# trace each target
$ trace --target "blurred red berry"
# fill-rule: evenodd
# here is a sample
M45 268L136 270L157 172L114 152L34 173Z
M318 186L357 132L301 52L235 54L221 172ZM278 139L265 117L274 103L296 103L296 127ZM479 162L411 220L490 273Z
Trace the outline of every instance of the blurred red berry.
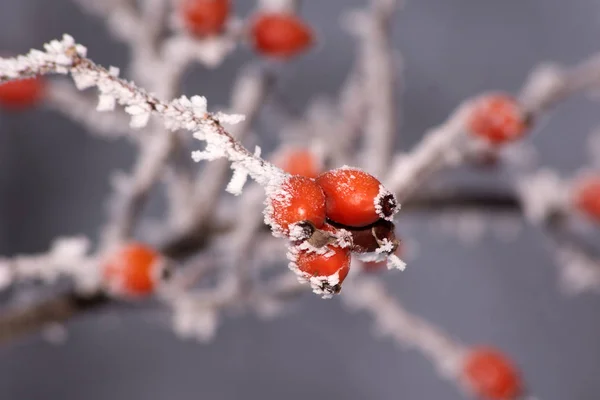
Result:
M315 156L310 150L301 148L291 148L283 151L276 156L275 164L290 174L303 176L309 178L316 178L319 173L319 163Z
M267 13L256 16L253 22L251 30L251 34L254 47L257 52L267 56L286 59L296 55L306 50L313 42L313 33L309 26L296 16L290 14L280 13Z
M310 222L316 229L322 227L325 221L325 197L322 190L313 179L308 178L296 175L292 175L273 193L268 197L266 202L267 206L265 213L267 223L273 228L275 233L280 233L284 235L289 235L291 225L306 221Z
M162 256L154 249L146 245L138 243L128 243L113 254L110 257L103 266L103 277L107 288L114 294L125 297L139 297L149 295L154 291L161 276L162 270L164 265Z
M522 393L522 384L518 371L512 363L503 353L496 349L488 347L479 347L471 350L467 356L463 366L463 377L466 383L474 393L483 398L491 400L512 400Z
M216 35L222 32L225 24L229 16L231 7L230 0L184 0L180 6L180 13L187 29L193 34L200 37Z
M369 225L381 218L390 220L397 211L398 207L394 195L387 191L375 177L359 169L345 167L329 171L318 176L316 180L325 193L326 201L327 217L336 223L352 227L361 227Z
M0 105L10 109L24 109L33 106L39 102L44 95L45 89L45 85L43 79L40 77L36 77L20 80L16 80L4 83L0 83Z
M587 177L578 182L574 191L574 202L577 209L597 222L600 222L600 175Z
M515 140L523 136L528 127L520 108L516 101L508 95L500 93L483 96L475 100L474 107L467 123L470 131L474 134L494 144L500 144Z

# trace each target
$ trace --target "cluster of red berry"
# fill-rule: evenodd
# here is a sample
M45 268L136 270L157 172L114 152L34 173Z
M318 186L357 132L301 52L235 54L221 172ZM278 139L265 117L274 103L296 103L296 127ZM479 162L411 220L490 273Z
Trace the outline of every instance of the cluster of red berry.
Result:
M349 273L351 254L375 254L385 257L394 253L399 245L394 232L393 216L398 210L396 199L375 177L359 169L343 167L318 174L314 178L300 175L291 175L266 199L265 219L276 235L289 238L291 243L289 248L290 268L302 279L310 282L314 291L327 297L341 290L341 284ZM291 161L288 165L287 171L295 170L296 163Z
M257 52L266 56L285 59L296 55L307 49L313 41L313 34L310 28L300 19L294 15L282 12L261 12L253 17L248 31L248 35L252 45ZM206 37L222 33L229 17L232 8L230 0L186 0L181 3L180 10L180 16L189 32L198 37Z

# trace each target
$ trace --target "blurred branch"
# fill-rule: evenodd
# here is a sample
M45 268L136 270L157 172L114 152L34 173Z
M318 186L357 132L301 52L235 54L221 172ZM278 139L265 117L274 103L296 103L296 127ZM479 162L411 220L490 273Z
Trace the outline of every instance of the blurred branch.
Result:
M397 193L398 200L402 203L406 200L424 183L432 176L444 168L462 163L468 150L468 131L466 123L474 99L467 99L449 116L445 122L429 131L411 152L405 155L401 155L389 172L386 181L387 187ZM519 100L532 125L538 117L556 103L569 97L581 91L592 89L600 84L600 55L584 61L580 64L565 70L553 65L550 67L546 64L534 69L524 84L519 96Z
M443 377L457 381L459 377L461 365L463 361L465 351L463 345L452 339L438 328L429 322L424 320L405 309L402 304L387 291L383 283L378 279L359 276L347 282L341 296L345 304L352 310L362 310L367 312L373 317L377 331L383 335L388 336L398 344L416 349L431 361Z
M97 112L97 105L98 101L97 96L90 96L77 90L73 85L63 81L53 81L48 84L46 99L47 106L53 109L84 126L90 132L95 133L103 138L108 138L110 139L129 136L133 134L133 130L129 127L129 118L124 112L118 111L105 115Z
M90 296L82 295L70 292L58 296L29 306L17 308L3 312L0 316L0 345L4 345L25 335L41 330L46 326L53 323L63 323L74 316L97 309L109 304L110 300L103 294L97 294Z
M508 191L489 190L489 191L473 188L456 188L458 189L440 191L420 192L402 204L402 211L412 212L413 211L420 212L424 211L429 212L437 212L449 210L469 210L474 209L485 210L491 212L506 212L519 213L523 212L521 202L517 195Z
M398 107L396 96L397 75L395 71L394 50L391 41L391 22L394 18L397 1L393 0L371 0L371 10L365 12L361 21L363 26L361 50L362 71L364 75L364 86L368 107L363 136L364 145L363 164L368 171L376 175L381 175L387 170L393 157L398 125L397 121Z

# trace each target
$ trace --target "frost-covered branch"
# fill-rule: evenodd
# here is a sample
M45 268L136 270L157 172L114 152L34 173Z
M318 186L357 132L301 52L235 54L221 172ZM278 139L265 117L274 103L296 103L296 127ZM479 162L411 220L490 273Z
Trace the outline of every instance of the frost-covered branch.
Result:
M572 242L555 241L553 247L559 271L559 276L561 287L566 294L571 295L576 295L585 292L600 292L600 257L589 250Z
M472 108L471 102L465 102L457 108L443 124L427 132L416 148L406 155L400 155L392 167L386 178L387 187L395 193L400 203L408 199L410 195L434 173L449 165L455 165L461 161L461 154L459 149L464 145L465 136L465 123Z
M401 155L392 168L386 180L388 187L397 193L398 200L401 202L406 199L424 182L432 175L444 167L455 165L462 162L468 148L467 144L474 139L468 136L466 124L472 104L472 100L467 100L451 114L446 121L426 134L416 148L406 155ZM599 58L595 57L567 70L563 70L554 66L550 67L546 65L534 70L524 85L519 98L519 102L531 123L535 122L535 118L557 102L581 91L594 89L600 82L600 65Z
M129 125L129 117L123 112L118 111L107 114L101 114L96 111L98 101L96 96L90 96L79 91L70 84L66 82L57 80L49 83L47 89L46 98L46 105L50 108L81 124L90 132L109 139L131 136L133 131Z
M365 93L368 109L364 129L364 146L363 163L366 170L378 175L383 174L388 168L393 156L397 131L398 105L396 99L396 65L390 36L391 26L398 0L372 0L370 10L356 15L355 20L355 26L362 38L360 46Z
M45 46L45 53L34 49L27 55L9 59L0 58L0 82L51 73L65 74L70 73L79 89L84 89L95 86L99 89L101 98L100 111L112 110L116 103L125 106L126 112L132 116L131 125L137 128L144 127L152 114L157 115L169 130L185 129L194 132L194 137L208 144L205 151L195 153L194 158L198 161L203 159L212 160L219 158L228 158L235 168L242 168L261 185L267 185L279 182L285 175L281 170L248 150L228 133L221 123L239 123L243 117L221 113L208 113L206 99L197 95L189 99L185 96L167 103L149 94L144 90L118 77L118 70L114 69L108 70L96 64L86 57L86 48L78 44L66 34L62 41L53 41Z
M375 321L377 331L383 335L391 337L398 344L403 347L415 348L431 361L442 376L449 379L457 379L465 352L465 348L459 343L450 338L430 323L408 312L397 299L388 294L384 285L375 278L360 277L349 282L342 293L342 300L353 310L363 310L371 314Z
M194 137L207 142L206 150L194 153L194 160L214 160L218 158L227 158L238 172L238 176L248 175L264 186L278 184L285 175L281 170L261 158L259 152L251 153L225 130L221 122L239 123L243 118L220 113L212 114L207 112L206 100L198 95L189 99L185 97L166 103L138 88L134 84L118 78L118 70L112 68L108 70L97 65L85 57L87 51L83 46L77 45L71 37L65 36L62 41L54 41L45 46L46 53L33 50L26 56L8 59L0 59L0 82L46 73L71 73L79 89L97 86L100 92L99 110L112 110L117 102L126 107L125 111L132 116L131 126L141 128L147 124L151 114L157 114L169 130L185 129L194 131ZM109 236L108 244L127 235L131 229L138 203L142 200L149 187L155 180L160 166L164 164L170 153L170 135L162 135L147 143L136 167L135 178L133 188L128 206L119 217L119 226Z
M534 69L527 80L519 95L519 101L528 113L535 116L543 112L558 102L563 100L579 92L586 91L592 91L596 89L600 83L600 55L596 55L571 68L566 69L556 64L550 63L545 63Z
M88 239L84 237L63 237L55 239L48 252L35 255L19 255L8 258L0 258L0 290L4 289L17 282L28 280L39 280L49 283L55 283L60 276L67 276L73 279L80 290L91 291L98 287L97 267L93 258L88 254L90 245Z
M110 218L103 233L103 248L109 248L123 241L131 235L149 192L157 181L176 144L176 140L173 134L163 131L158 131L141 143L137 159L131 176L121 175L116 176L114 183L116 193L112 201Z
M17 339L21 338L25 335L36 332L50 325L64 323L73 316L98 309L110 303L109 299L104 294L96 294L88 296L73 292L69 292L50 299L39 302L32 305L23 306L19 306L9 310L4 310L0 316L0 345L5 344Z
M195 236L206 230L214 216L214 212L223 193L227 187L231 168L227 160L217 160L204 166L203 170L199 173L193 182L189 182L190 188L186 191L182 191L181 207L172 210L171 219L177 237L185 237ZM240 142L248 133L260 110L269 88L272 84L272 77L267 71L252 67L242 71L233 87L229 109L245 114L246 118L238 124L232 126L230 132ZM238 192L242 188L234 188L233 181L228 190Z

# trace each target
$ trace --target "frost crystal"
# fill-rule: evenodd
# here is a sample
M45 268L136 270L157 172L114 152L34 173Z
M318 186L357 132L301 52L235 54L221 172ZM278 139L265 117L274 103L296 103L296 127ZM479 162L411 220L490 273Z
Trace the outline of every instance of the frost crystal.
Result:
M116 103L116 99L113 97L115 96L102 94L99 97L99 101L96 109L101 112L108 111L113 111L115 107Z
M237 195L241 195L244 186L247 181L248 177L248 172L242 167L233 167L233 174L231 179L226 188L226 191L237 196Z
M175 301L174 308L174 312L173 321L175 332L183 338L195 338L202 342L207 342L213 338L216 332L218 325L218 315L214 309L195 303L193 299L184 297Z
M567 202L566 192L563 182L556 173L548 169L544 169L532 175L524 177L517 183L517 189L519 192L526 216L533 222L537 223L543 221L554 212L558 211L564 208Z
M150 112L151 110L149 105L143 103L141 104L137 104L131 105L125 108L125 111L132 116L130 124L131 128L142 128L146 126L149 120L150 116Z
M582 254L574 249L568 247L559 250L557 254L560 267L560 271L561 288L566 294L575 295L588 290L600 290L600 269L598 263Z
M396 247L394 243L386 238L380 240L380 242L379 247L374 251L377 253L390 254L394 252L395 248Z
M398 269L402 271L404 271L406 267L406 263L399 258L399 257L394 254L390 254L387 258L387 268L390 269Z
M219 112L215 114L215 119L222 123L233 125L237 124L245 120L245 116L240 114L228 114L220 112Z

